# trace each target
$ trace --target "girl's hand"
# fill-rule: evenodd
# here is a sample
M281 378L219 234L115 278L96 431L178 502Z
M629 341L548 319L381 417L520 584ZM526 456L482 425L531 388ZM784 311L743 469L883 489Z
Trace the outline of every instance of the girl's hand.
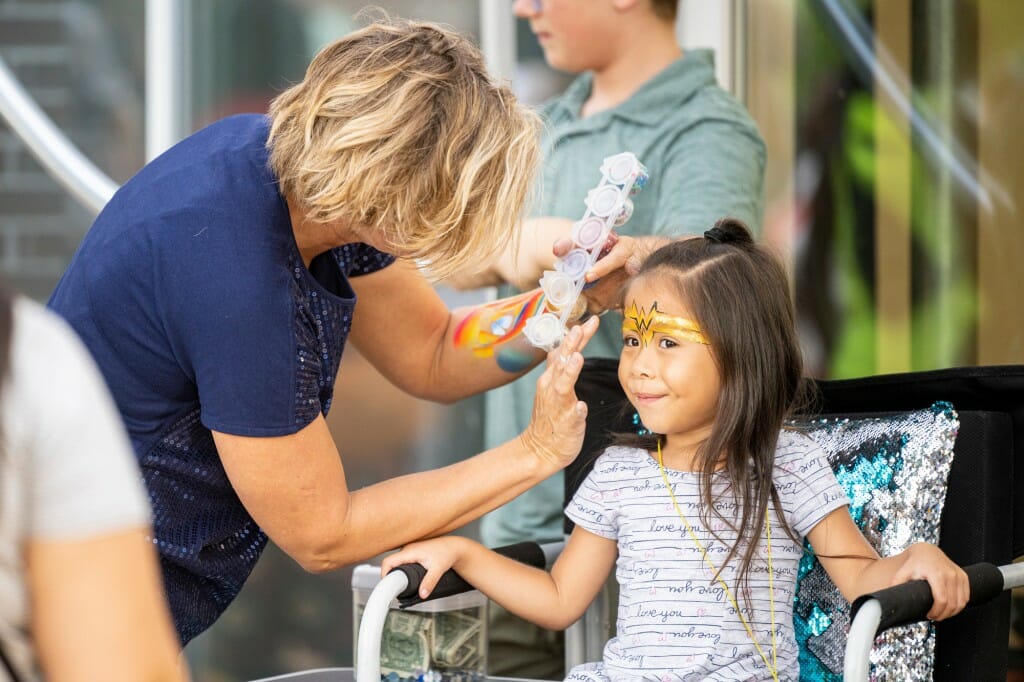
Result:
M472 542L459 536L446 536L406 545L398 551L385 557L382 562L381 577L385 576L393 569L401 565L417 563L423 565L427 572L420 585L419 596L425 599L431 594L443 574L455 565L461 557L466 543Z
M583 441L587 411L586 403L578 400L573 388L583 365L583 358L580 352L598 328L598 318L593 317L581 325L571 328L562 343L548 354L547 367L537 382L537 388L531 421L520 437L528 451L534 453L543 463L563 468L578 455Z
M902 565L891 578L893 586L913 580L923 579L928 582L933 594L933 606L927 615L929 619L938 621L955 615L965 608L970 596L969 582L966 573L946 556L937 546L926 543L916 543L900 554L905 558Z

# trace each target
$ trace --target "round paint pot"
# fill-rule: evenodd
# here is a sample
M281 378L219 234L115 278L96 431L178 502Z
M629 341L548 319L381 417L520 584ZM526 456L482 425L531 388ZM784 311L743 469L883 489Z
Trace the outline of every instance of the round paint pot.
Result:
M590 250L599 245L607 232L606 221L593 216L574 223L571 236L576 245L586 250Z
M627 152L625 152L605 158L601 166L601 171L609 181L618 185L623 186L630 184L638 169L639 163L634 155Z
M639 164L639 171L633 181L629 194L633 197L640 192L645 187L649 180L650 176L646 169L642 164Z
M560 309L571 303L576 295L574 279L563 272L553 271L545 271L540 280L540 285L544 292L548 304L554 308Z
M629 195L634 195L643 189L649 179L649 174L647 170L632 153L626 152L606 158L602 164L601 170L605 177L611 182L622 187L629 187Z
M559 344L564 335L564 329L558 316L550 312L546 312L530 318L526 321L523 332L533 346L550 350Z
M588 192L586 199L586 204L595 215L602 217L612 216L616 211L620 203L620 189L614 185L606 184L593 189Z
M569 277L574 280L582 278L585 274L590 264L590 255L585 249L577 248L572 250L556 261L555 268Z
M633 214L634 206L633 202L627 198L623 203L613 223L616 227L621 226L629 220Z

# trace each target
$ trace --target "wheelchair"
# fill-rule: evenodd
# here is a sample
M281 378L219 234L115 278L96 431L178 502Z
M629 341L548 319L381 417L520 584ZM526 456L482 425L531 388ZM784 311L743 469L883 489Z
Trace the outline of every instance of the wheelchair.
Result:
M971 603L964 612L934 626L933 680L1006 680L1011 589L1024 584L1024 564L1012 564L1024 552L1024 477L1014 476L1017 458L1024 457L1024 365L955 368L841 380L807 380L816 399L810 418L838 423L853 419L884 418L942 403L952 405L958 419L939 526L938 544L952 560L965 567L971 582ZM926 582L916 581L860 597L851 607L841 678L849 681L883 677L871 664L872 643L888 629L925 620L932 598ZM386 616L395 599L405 606L416 603L422 567L413 565L394 571L378 584L364 610L357 647L358 670L337 667L266 678L254 682L379 682L380 642ZM617 378L615 359L587 359L576 392L589 406L587 430L581 455L565 472L567 501L609 441L609 434L635 429ZM567 667L589 660L599 660L608 629L607 603L600 598L566 634ZM560 546L521 543L498 551L536 566L550 565ZM472 588L450 570L435 590L432 599ZM491 677L487 680L511 682L508 678Z

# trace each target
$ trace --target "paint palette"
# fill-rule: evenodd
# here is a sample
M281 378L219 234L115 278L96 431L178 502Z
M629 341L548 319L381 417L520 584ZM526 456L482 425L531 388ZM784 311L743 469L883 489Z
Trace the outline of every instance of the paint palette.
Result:
M586 210L581 220L574 223L571 234L574 244L570 251L556 261L554 270L545 271L539 282L545 296L544 311L527 320L523 332L533 346L547 350L557 347L567 332L566 324L571 315L578 318L581 292L585 285L585 274L598 259L612 229L625 223L632 216L633 203L630 197L638 193L646 184L649 178L647 170L631 152L623 152L604 159L600 168L602 177L600 183L589 191L585 199Z

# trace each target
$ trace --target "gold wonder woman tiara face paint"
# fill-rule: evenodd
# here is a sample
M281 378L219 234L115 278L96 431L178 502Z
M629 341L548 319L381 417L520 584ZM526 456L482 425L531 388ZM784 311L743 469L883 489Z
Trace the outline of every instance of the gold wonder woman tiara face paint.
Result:
M688 341L705 345L709 345L698 324L685 318L664 314L658 310L656 300L652 305L650 311L645 311L642 307L638 307L634 301L624 317L622 328L623 333L638 334L641 346L646 346L652 339L655 334L665 334Z

